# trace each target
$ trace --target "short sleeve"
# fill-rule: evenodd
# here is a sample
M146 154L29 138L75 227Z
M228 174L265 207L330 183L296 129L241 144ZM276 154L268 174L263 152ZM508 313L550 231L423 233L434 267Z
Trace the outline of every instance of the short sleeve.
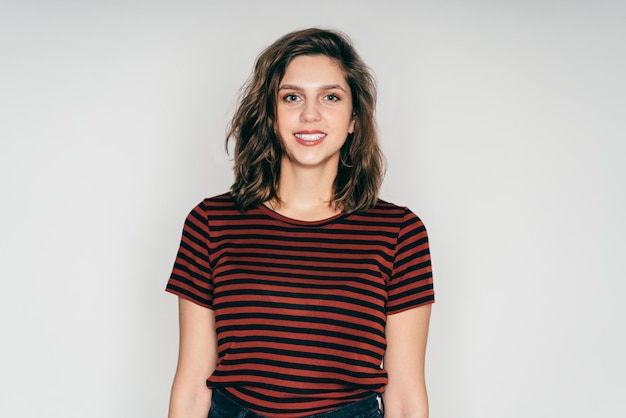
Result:
M434 292L431 261L427 231L422 221L406 207L396 244L392 273L388 285L388 298L386 310L389 315L430 303L434 303Z
M209 254L209 229L207 212L202 203L192 210L187 217L184 224L181 241L172 272L166 287L167 291L205 307L212 308L213 300L213 285Z

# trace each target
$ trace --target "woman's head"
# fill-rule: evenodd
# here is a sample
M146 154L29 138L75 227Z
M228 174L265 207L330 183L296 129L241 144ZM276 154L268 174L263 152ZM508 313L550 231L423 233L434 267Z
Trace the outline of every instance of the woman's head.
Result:
M270 199L279 197L278 185L283 148L276 121L276 110L279 86L288 66L294 58L306 55L323 55L336 62L342 70L351 92L355 133L349 135L341 150L341 157L336 178L333 202L344 211L349 212L363 210L375 204L383 173L383 159L378 143L374 114L376 97L376 88L374 80L368 69L345 36L335 31L312 28L290 33L280 38L262 52L256 62L253 73L244 90L240 104L233 118L227 140L235 139L235 181L230 192L243 211Z

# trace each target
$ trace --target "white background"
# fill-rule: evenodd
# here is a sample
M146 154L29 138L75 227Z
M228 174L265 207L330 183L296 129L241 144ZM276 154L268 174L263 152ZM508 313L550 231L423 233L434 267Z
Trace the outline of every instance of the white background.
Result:
M259 51L287 31L318 25L348 32L379 81L378 122L389 166L382 197L411 208L422 217L430 231L437 293L427 359L432 418L624 417L626 385L625 338L626 166L626 1L327 1L305 2L283 1L27 1L0 2L0 335L0 417L165 417L177 353L176 298L164 292L186 213L203 198L228 190L231 162L224 150L223 139L241 87Z

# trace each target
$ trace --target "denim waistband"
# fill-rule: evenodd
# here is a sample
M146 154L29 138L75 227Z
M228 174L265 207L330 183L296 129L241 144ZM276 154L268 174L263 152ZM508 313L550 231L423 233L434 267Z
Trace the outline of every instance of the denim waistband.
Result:
M309 416L305 418L374 418L383 416L379 409L378 394L372 393L362 400L352 403L334 410ZM221 389L217 388L213 390L211 408L208 418L267 418L245 408L239 404Z

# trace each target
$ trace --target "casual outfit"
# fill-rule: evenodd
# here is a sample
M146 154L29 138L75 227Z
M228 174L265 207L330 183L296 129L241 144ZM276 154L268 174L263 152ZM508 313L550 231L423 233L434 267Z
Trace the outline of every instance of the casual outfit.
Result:
M433 302L434 295L427 233L421 220L409 210L380 200L375 207L363 212L337 215L325 220L309 222L287 218L262 205L244 212L239 211L228 193L203 201L191 211L185 222L179 251L166 290L215 311L218 357L216 370L207 380L208 387L214 388L214 417L307 417L353 407L382 393L387 382L387 374L380 365L386 348L385 323L388 315ZM329 418L344 418L353 415L320 415ZM233 415L222 414L237 408L244 408Z

